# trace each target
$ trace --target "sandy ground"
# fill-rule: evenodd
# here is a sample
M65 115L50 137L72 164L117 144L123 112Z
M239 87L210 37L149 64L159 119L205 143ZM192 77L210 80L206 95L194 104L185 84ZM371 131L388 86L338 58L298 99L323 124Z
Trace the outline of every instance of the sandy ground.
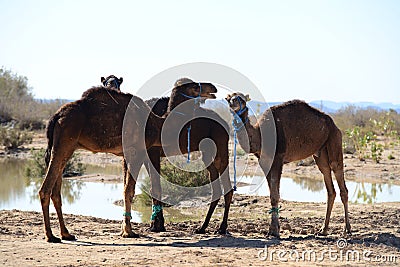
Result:
M0 211L0 263L9 266L265 266L269 265L280 266L305 266L316 265L321 266L374 265L385 266L389 265L398 266L400 261L400 203L390 203L370 205L351 204L349 208L353 234L345 240L338 241L343 227L343 211L341 203L335 203L332 215L330 233L326 238L313 235L322 226L325 210L325 203L301 203L282 201L282 210L280 214L281 230L281 240L266 237L269 224L267 209L269 201L267 197L250 197L235 195L229 222L230 235L224 236L212 234L217 228L222 216L222 207L218 208L205 235L192 234L195 228L200 226L201 221L186 221L166 224L167 232L161 233L151 233L147 231L148 224L133 224L134 230L141 234L139 239L125 239L118 236L122 221L106 220L97 218L74 215L65 215L70 232L77 236L78 241L55 244L47 243L44 239L42 215L36 212L8 211ZM53 232L58 232L58 224L55 214L52 214ZM195 210L205 216L207 207L202 207ZM193 210L183 209L182 212L193 212Z
M118 236L122 222L75 215L65 215L70 232L78 237L78 241L59 244L50 244L45 241L41 213L16 211L0 211L0 263L7 266L245 266L308 266L312 265L325 266L368 265L395 266L400 264L400 203L385 203L370 205L350 204L349 209L353 235L347 239L347 246L343 247L336 246L343 228L343 209L341 203L335 203L331 221L330 235L326 237L315 236L316 231L321 227L325 215L326 203L305 203L282 201L282 210L280 214L281 230L281 240L266 237L270 218L267 211L270 206L268 197L250 197L235 195L230 215L228 230L232 235L222 236L214 234L222 217L222 207L217 208L206 235L194 235L193 230L201 225L201 220L188 220L166 224L168 232L162 233L148 233L146 224L134 224L134 229L142 236L137 239L124 239ZM345 162L346 180L400 184L399 149L390 152L395 156L396 160L387 160L386 155L379 165L370 161L362 162L350 155L346 155ZM293 163L284 166L283 176L291 176L304 177L323 180L315 164L304 161L305 164ZM82 150L81 157L84 163L99 164L120 164L121 159L109 154L93 154ZM4 151L0 151L0 156L28 158L30 147L35 149L47 146L43 134L35 135L33 143L17 153L5 155ZM238 167L246 170L238 172L262 175L255 158L251 156L246 162ZM207 208L203 206L195 209L180 208L182 213L195 213L204 218ZM52 214L53 232L58 233L58 224L55 214Z

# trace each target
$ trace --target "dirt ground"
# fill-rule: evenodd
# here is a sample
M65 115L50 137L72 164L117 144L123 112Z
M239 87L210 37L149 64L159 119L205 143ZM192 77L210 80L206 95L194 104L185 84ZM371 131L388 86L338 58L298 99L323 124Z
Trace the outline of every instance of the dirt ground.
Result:
M121 221L110 220L67 214L65 219L70 232L78 237L77 241L58 244L47 243L44 238L42 213L13 210L0 210L0 264L8 266L270 266L308 266L312 265L323 266L374 265L385 266L389 265L398 266L400 261L400 202L368 205L360 204L350 204L349 208L353 234L345 240L340 239L343 227L343 208L340 202L334 204L331 221L330 234L326 237L321 237L315 234L322 224L325 216L326 203L310 203L281 201L282 209L280 213L281 231L281 239L266 237L269 226L270 216L267 212L270 206L268 197L254 197L234 195L228 227L231 235L223 236L213 234L222 218L223 209L219 205L213 217L207 235L193 235L193 230L201 225L200 219L168 223L166 233L151 233L147 231L148 224L133 224L134 230L140 234L139 239L125 239L118 236L121 226ZM398 149L390 152L397 158L389 161L385 156L380 165L368 161L362 162L350 155L346 155L345 163L346 180L400 184L400 154ZM314 163L305 162L286 164L282 175L312 178L323 179ZM93 154L82 150L81 156L83 163L100 164L120 164L120 158L107 154ZM0 156L28 158L30 148L42 148L47 146L43 134L35 135L33 143L17 153L9 155L0 150ZM254 158L250 157L244 165L239 166L239 172L262 175ZM208 206L194 208L180 208L182 213L198 213L204 219ZM54 233L59 233L56 215L52 213L52 226Z
M70 232L77 236L78 240L74 242L64 241L60 244L50 244L45 241L41 213L36 212L8 211L0 211L0 264L8 266L265 266L269 265L280 266L305 266L316 265L321 266L374 265L385 266L389 265L398 266L400 259L400 203L389 203L369 205L351 204L349 208L353 234L345 240L340 239L343 226L343 209L341 203L335 203L332 215L330 233L326 238L314 235L323 223L325 211L325 203L302 203L282 201L282 210L280 214L281 230L281 239L265 237L270 223L267 211L269 201L268 197L250 197L235 195L229 221L230 236L222 236L214 234L222 217L222 206L217 209L207 233L203 235L193 234L193 230L200 225L201 221L187 221L166 224L167 232L161 233L151 233L147 231L148 224L133 224L134 230L140 234L140 239L125 239L118 236L122 221L106 220L97 218L74 215L65 215ZM53 232L58 233L58 222L55 214L52 214ZM205 216L207 207L196 209ZM187 208L181 212L194 212Z

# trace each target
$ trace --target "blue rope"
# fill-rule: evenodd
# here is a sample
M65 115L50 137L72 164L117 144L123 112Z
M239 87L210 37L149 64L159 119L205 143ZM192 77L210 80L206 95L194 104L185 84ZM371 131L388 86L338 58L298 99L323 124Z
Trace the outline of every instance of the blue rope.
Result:
M233 190L235 191L237 190L236 183L236 155L237 139L237 131L235 127L234 129L234 136L233 134L234 142L234 157L233 161L234 177L234 185Z
M190 96L183 93L180 93L181 95L186 97L190 99L195 99L195 104L198 104L200 102L201 98L202 87L200 82L198 83L199 87L199 92L198 96ZM190 124L187 129L188 133L188 141L187 148L188 152L187 163L190 163L190 138L191 128L191 124ZM193 112L194 114L194 109Z
M234 143L234 152L233 150L234 156L233 162L234 176L234 185L233 190L236 191L237 191L237 177L236 170L237 144L238 142L237 137L237 133L248 121L248 116L245 121L246 122L242 122L241 118L238 116L243 113L246 109L240 109L241 113L238 115L237 113L233 112L232 111L234 118L232 121L232 125L234 129L233 135ZM238 126L239 122L241 124Z
M187 149L188 150L187 163L190 163L190 139L191 125L189 125L187 129L188 138Z

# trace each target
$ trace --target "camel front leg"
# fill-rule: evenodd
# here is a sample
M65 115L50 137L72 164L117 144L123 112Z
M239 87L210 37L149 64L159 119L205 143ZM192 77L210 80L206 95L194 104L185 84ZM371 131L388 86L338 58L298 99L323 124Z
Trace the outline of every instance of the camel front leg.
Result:
M159 148L150 148L148 151L150 161L147 161L145 164L146 169L150 177L151 187L151 193L153 205L152 210L151 222L150 231L153 232L162 232L166 231L164 224L164 219L161 200L162 198L162 192L160 180L160 156L161 152Z
M270 191L270 195L271 209L268 211L271 215L271 222L268 235L274 236L278 238L280 237L279 212L280 188L280 181L282 169L283 164L282 161L276 158L270 169L266 165L260 161L260 164L264 172L267 173L267 179Z
M126 166L126 162L124 162L124 167L128 170L123 172L127 174L124 178L124 220L122 224L122 231L121 236L125 238L137 238L140 236L132 231L131 222L130 222L132 217L131 215L133 196L134 198L136 181L140 169L140 165L133 168L129 168Z
M224 201L225 205L224 210L223 220L218 231L219 234L228 234L227 228L228 226L228 217L233 195L233 190L231 182L230 183L229 172L228 164L226 161L221 168L222 170L219 171L219 173L222 173L221 178L224 190Z

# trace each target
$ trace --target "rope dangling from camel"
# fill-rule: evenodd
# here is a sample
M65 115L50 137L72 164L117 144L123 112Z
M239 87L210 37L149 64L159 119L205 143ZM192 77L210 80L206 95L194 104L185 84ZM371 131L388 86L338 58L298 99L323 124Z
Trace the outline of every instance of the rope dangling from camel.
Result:
M234 185L233 190L236 191L237 191L237 190L236 183L237 185L236 178L236 154L237 148L236 150L237 144L237 131L235 126L234 128L233 136L234 142L234 156L233 161L234 177Z
M234 145L233 153L234 153L233 161L234 179L234 183L233 190L236 191L237 191L237 177L236 172L237 174L236 167L237 147L238 142L237 137L237 132L247 123L248 119L248 117L247 117L245 122L242 122L241 118L238 116L241 115L243 112L241 108L240 112L241 110L240 114L233 112L232 113L234 118L232 121L232 125L234 129L233 133Z
M188 135L187 137L188 141L187 146L188 154L187 159L187 163L190 163L190 136L191 128L191 124L190 124L187 129L187 135Z
M200 102L201 98L201 95L202 87L200 82L198 83L199 87L199 92L198 96L195 97L189 96L185 94L181 93L184 96L188 98L194 99L195 107L194 105L193 114L193 118L194 116L196 105ZM191 124L189 124L189 125L187 128L188 141L187 146L188 154L187 159L187 163L190 163L190 138L191 128Z

